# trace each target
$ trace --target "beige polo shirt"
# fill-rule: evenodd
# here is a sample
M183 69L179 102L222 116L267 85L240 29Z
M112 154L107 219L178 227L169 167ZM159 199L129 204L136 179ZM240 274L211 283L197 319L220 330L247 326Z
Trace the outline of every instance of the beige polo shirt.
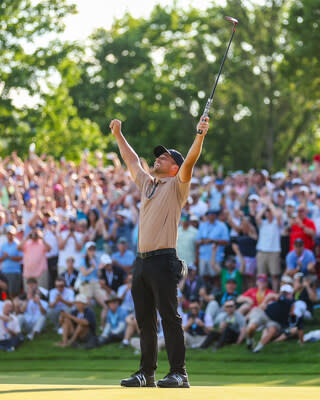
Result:
M181 210L187 200L190 186L190 182L185 183L181 182L178 176L158 179L152 177L143 170L140 170L136 177L135 182L141 193L141 199L139 225L138 252L146 252L166 248L176 248L178 226L181 214Z

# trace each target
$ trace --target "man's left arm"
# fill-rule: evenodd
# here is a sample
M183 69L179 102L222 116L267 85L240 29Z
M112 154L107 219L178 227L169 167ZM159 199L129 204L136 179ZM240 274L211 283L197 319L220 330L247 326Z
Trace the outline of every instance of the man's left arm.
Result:
M202 116L197 126L197 131L200 130L202 131L202 134L197 134L191 147L178 173L179 179L184 183L188 182L192 179L193 168L199 157L200 156L204 139L209 127L208 123L209 119L208 117L204 117Z

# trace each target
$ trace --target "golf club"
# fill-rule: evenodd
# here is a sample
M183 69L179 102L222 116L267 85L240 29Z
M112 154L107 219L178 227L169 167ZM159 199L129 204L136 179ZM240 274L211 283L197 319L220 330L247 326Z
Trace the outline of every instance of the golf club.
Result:
M211 105L217 84L219 79L228 53L233 37L236 30L236 25L238 24L238 20L232 17L227 16L224 18L228 21L232 22L233 25L232 34L229 41L227 48L222 61L215 83L210 96L207 101L203 114L203 118L208 116ZM198 134L202 134L202 130L198 129L197 132Z

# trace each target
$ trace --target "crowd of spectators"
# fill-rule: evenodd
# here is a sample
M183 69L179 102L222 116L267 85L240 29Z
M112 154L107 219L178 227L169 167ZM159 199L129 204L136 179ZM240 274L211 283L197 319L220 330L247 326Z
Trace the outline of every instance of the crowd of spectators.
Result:
M132 269L137 248L140 195L128 172L123 166L115 153L108 153L106 164L102 153L96 152L92 158L95 164L89 162L89 153L85 151L79 164L62 160L58 162L46 155L39 156L32 150L24 161L15 153L0 161L0 348L11 352L24 342L34 339L46 329L55 329L60 338L54 345L92 348L118 341L122 347L132 346L139 353L139 328L136 321L131 293ZM195 169L190 188L190 195L182 213L178 232L177 253L188 264L188 273L179 283L178 299L187 347L204 349L212 345L214 351L226 345L246 343L253 352L261 351L267 343L296 337L303 345L304 321L312 318L318 301L320 270L320 156L316 155L311 162L298 159L288 161L285 170L271 174L266 170L238 171L224 174L207 165ZM165 347L160 316L158 316L158 348ZM148 169L147 163L142 159L143 167Z

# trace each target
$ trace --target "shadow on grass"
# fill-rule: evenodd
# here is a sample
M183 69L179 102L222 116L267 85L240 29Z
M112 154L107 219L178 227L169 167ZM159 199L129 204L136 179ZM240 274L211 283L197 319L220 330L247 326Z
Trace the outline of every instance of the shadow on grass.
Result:
M54 392L75 391L82 391L91 390L89 391L96 390L107 390L114 389L114 387L110 387L107 386L99 388L90 387L82 388L78 387L72 388L54 388L24 389L20 389L10 390L0 391L0 394L4 394L23 393L28 393L49 392Z

